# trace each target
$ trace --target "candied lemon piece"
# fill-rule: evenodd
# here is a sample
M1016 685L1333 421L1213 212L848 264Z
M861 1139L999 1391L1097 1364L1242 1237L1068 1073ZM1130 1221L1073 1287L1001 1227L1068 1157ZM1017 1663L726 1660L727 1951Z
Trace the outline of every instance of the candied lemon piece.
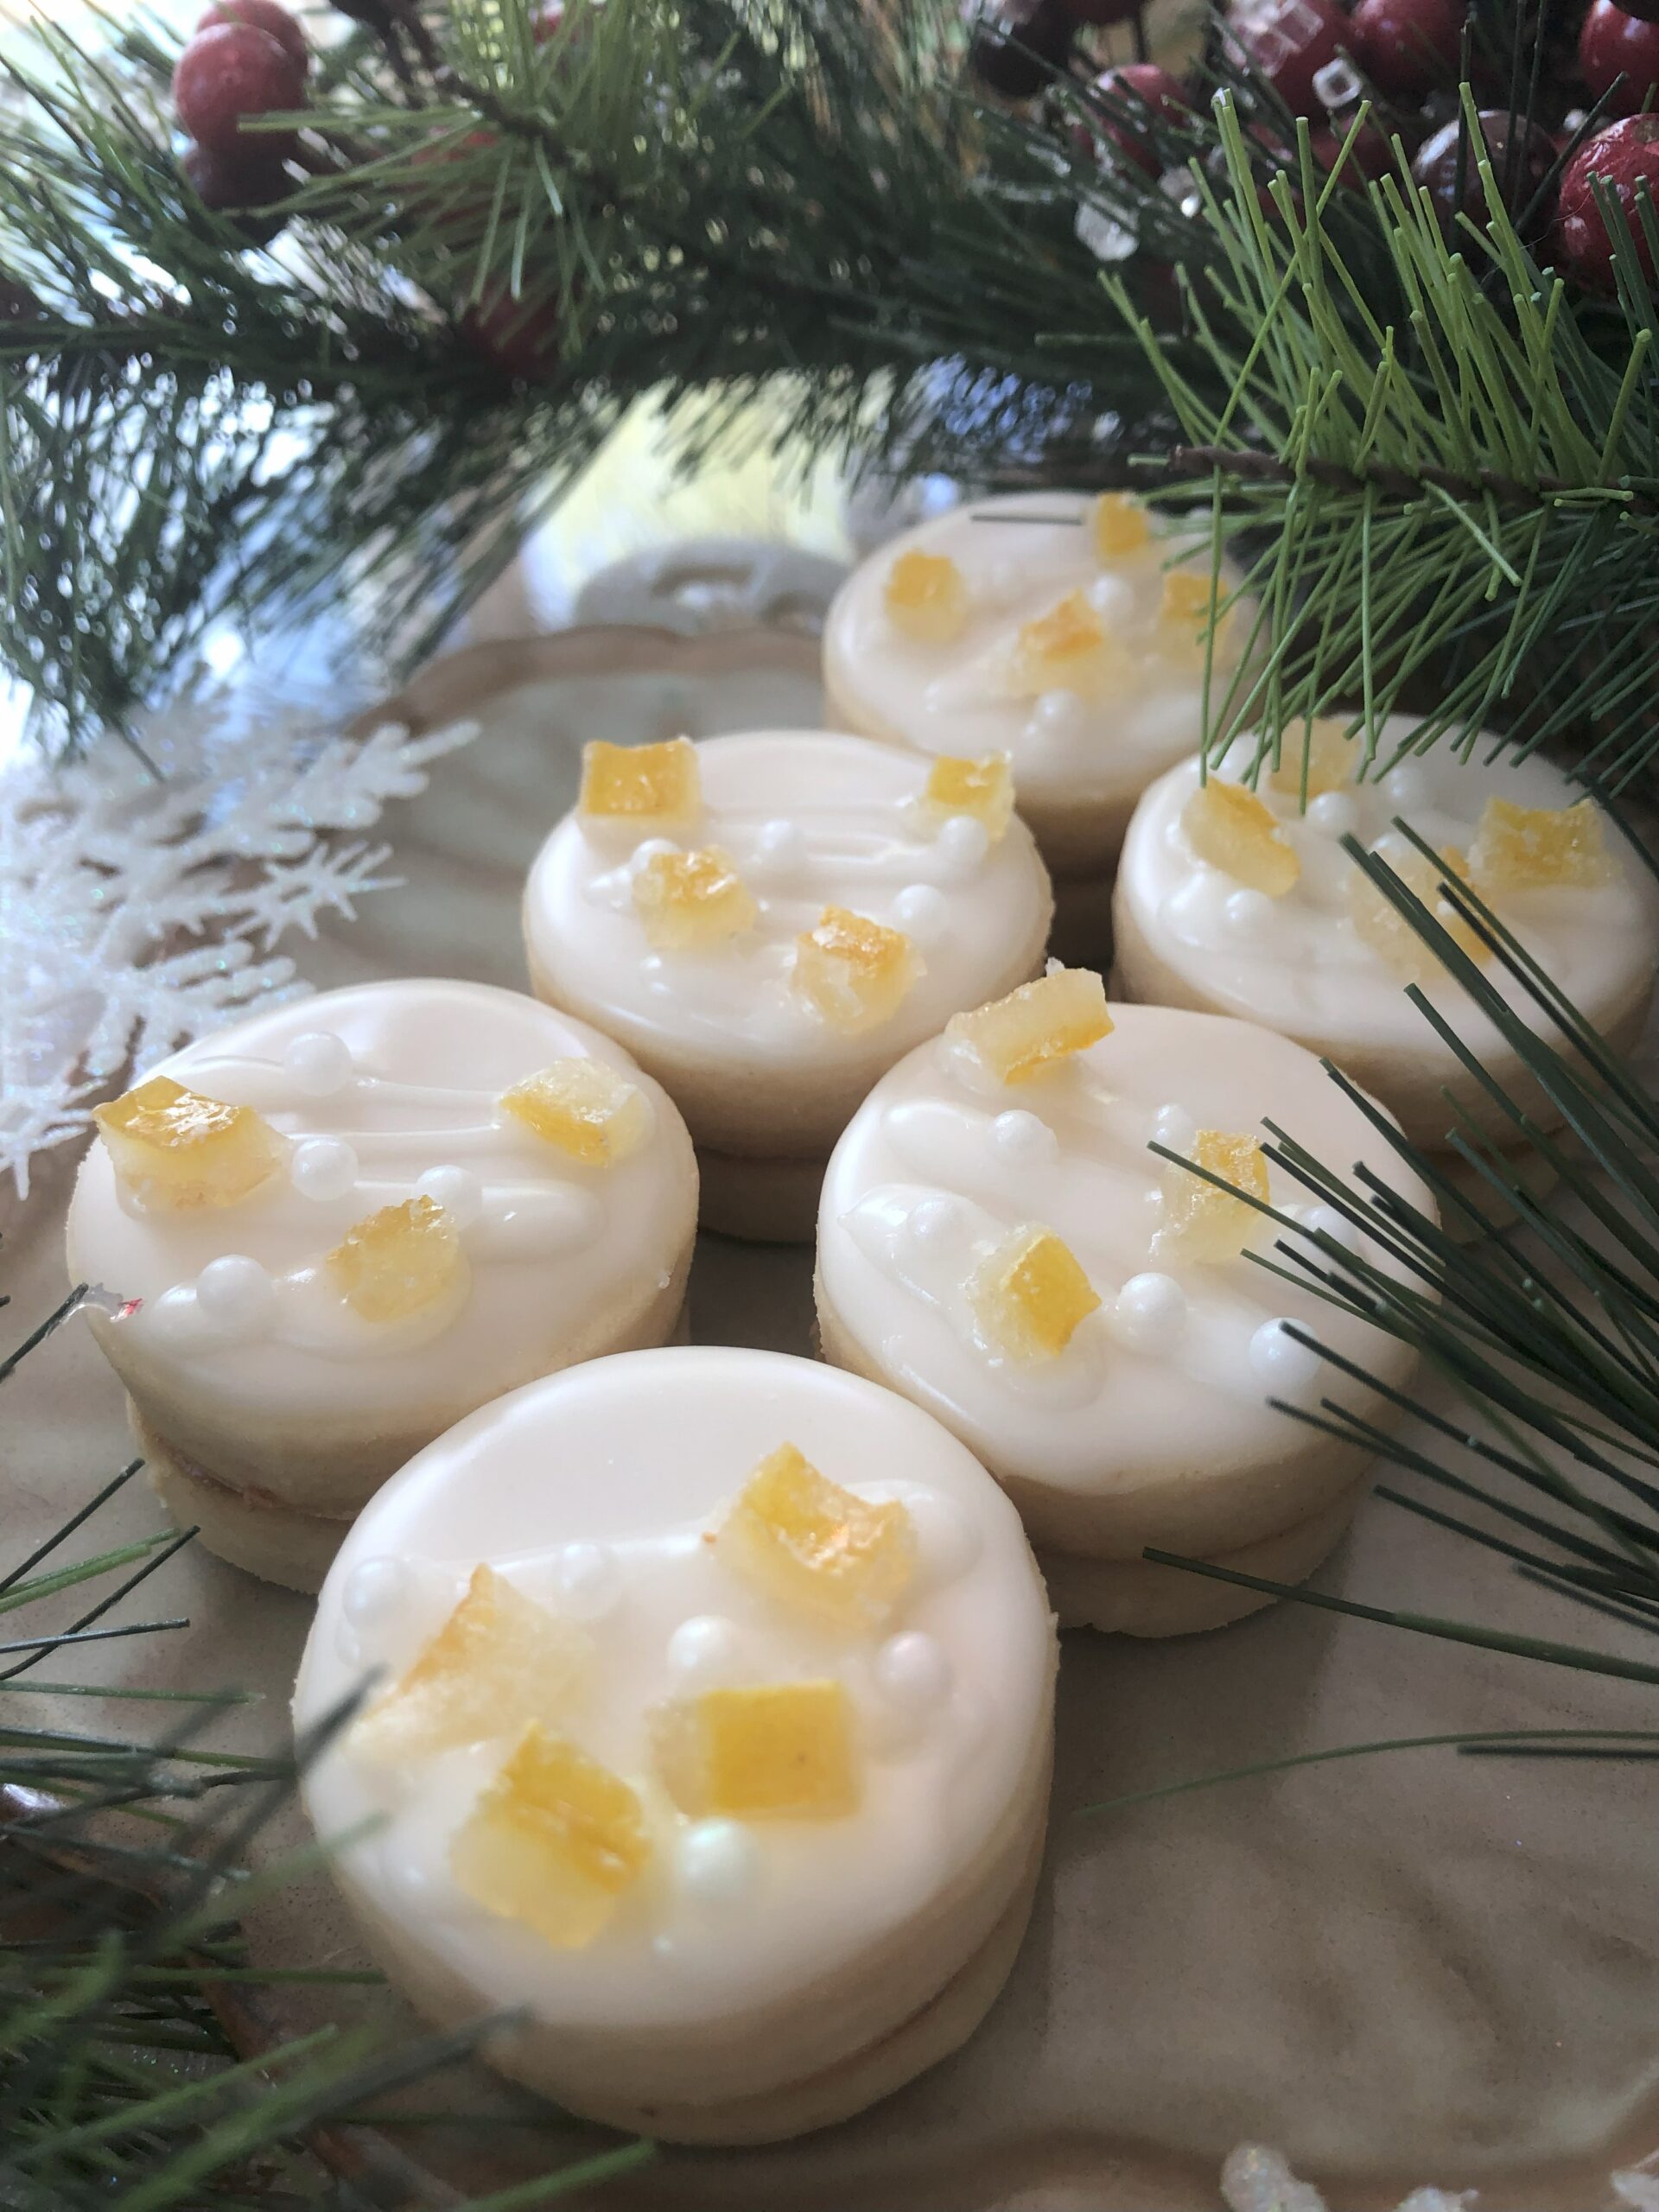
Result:
M328 1255L326 1266L335 1287L361 1318L374 1324L405 1319L456 1288L464 1278L467 1265L454 1216L429 1198L423 1195L381 1209L354 1225Z
M493 1914L524 1922L554 1946L574 1950L592 1942L611 1919L620 1897L639 1878L652 1853L639 1796L625 1782L570 1742L532 1720L454 1838L450 1851L450 1870L462 1891Z
M1029 1226L1015 1231L976 1271L969 1290L970 1300L982 1329L995 1344L1017 1358L1032 1361L1055 1357L1066 1348L1077 1327L1102 1302L1078 1260L1062 1239L1046 1226Z
M518 1732L528 1721L551 1723L567 1708L591 1666L594 1646L586 1630L536 1603L484 1563L474 1569L465 1595L395 1686L365 1713L352 1732L353 1748L380 1764L429 1756L448 1747Z
M94 1119L119 1179L143 1205L175 1211L219 1209L235 1205L262 1187L277 1173L286 1153L283 1140L252 1108L227 1104L191 1090L169 1077L156 1076L94 1112Z
M1301 798L1304 790L1304 766L1306 763L1306 796L1309 799L1351 785L1364 756L1358 734L1350 736L1344 722L1332 717L1318 717L1303 731L1286 729L1281 736L1281 760L1268 777L1274 788Z
M651 1105L639 1087L607 1063L591 1058L572 1058L557 1061L520 1082L500 1097L500 1109L582 1164L610 1167L636 1151L651 1135Z
M1103 563L1131 554L1147 544L1150 536L1149 520L1142 505L1131 495L1124 493L1107 493L1095 499L1092 513L1093 540L1097 557Z
M1616 880L1617 871L1605 844L1600 811L1588 798L1564 809L1526 809L1494 795L1486 801L1470 852L1469 880L1485 895L1560 886L1592 889Z
M700 950L728 941L752 926L760 910L727 855L713 849L656 853L632 876L632 898L652 945L668 950Z
M968 1047L992 1075L1008 1085L1027 1083L1109 1034L1115 1026L1107 1009L1103 982L1098 974L1086 969L1058 968L982 1007L953 1016L945 1028L947 1039Z
M694 824L702 810L696 750L687 737L661 742L625 747L597 740L584 745L579 810L584 817L626 828L643 838L682 831Z
M899 554L888 571L883 595L889 620L901 633L920 643L949 644L960 635L967 620L969 601L964 579L956 563L948 557L913 550Z
M1210 575L1200 575L1178 568L1164 574L1159 617L1160 624L1187 630L1208 620L1214 600L1213 582Z
M790 986L830 1025L849 1035L859 1033L890 1020L925 968L911 941L903 932L837 906L825 906L816 928L797 938Z
M925 789L925 800L941 814L968 814L982 822L994 843L1005 834L1014 811L1014 791L1009 755L998 753L976 760L956 756L940 756L933 761Z
M917 1544L910 1515L899 1502L869 1503L825 1478L791 1444L785 1442L758 1465L718 1534L718 1554L791 1609L807 1609L850 1630L880 1627L911 1582Z
M1263 1218L1243 1198L1173 1163L1166 1167L1162 1180L1160 1224L1154 1240L1153 1251L1157 1257L1217 1263L1238 1257ZM1249 1135L1200 1129L1188 1156L1196 1166L1220 1177L1236 1191L1264 1202L1270 1197L1268 1164L1258 1141Z
M1251 791L1213 777L1193 790L1182 810L1181 824L1198 858L1245 885L1275 899L1292 890L1300 875L1300 862L1267 804Z
M1120 641L1108 633L1084 592L1077 588L1058 602L1049 613L1025 624L1019 631L1010 670L1014 696L1034 697L1051 691L1070 692L1096 699L1122 680L1128 671L1128 655Z
M745 1820L772 1817L829 1820L856 1811L861 1796L850 1700L839 1680L823 1679L712 1690L656 1708L651 1719L658 1770L677 1806L692 1816L717 1815Z
M1440 978L1445 971L1436 956L1378 887L1357 865L1350 871L1348 883L1349 915L1357 934L1402 982L1427 985ZM1491 958L1490 950L1438 888L1447 874L1468 880L1467 857L1456 848L1446 848L1436 864L1403 838L1391 835L1382 838L1374 849L1444 927L1458 947L1478 964Z

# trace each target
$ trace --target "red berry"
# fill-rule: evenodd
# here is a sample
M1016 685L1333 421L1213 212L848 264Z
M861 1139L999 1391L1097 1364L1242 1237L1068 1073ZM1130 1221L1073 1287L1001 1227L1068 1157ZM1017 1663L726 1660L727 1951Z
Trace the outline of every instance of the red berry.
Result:
M1319 118L1325 111L1313 87L1315 74L1331 62L1349 42L1347 20L1331 0L1242 0L1227 18L1230 41L1244 61L1271 86L1293 113Z
M1389 95L1416 102L1441 83L1455 79L1459 63L1464 10L1458 0L1358 0L1351 22L1356 58L1379 89Z
M504 285L499 285L462 318L462 325L478 350L507 374L527 382L549 374L557 365L560 352L558 302L554 298L515 298Z
M217 0L206 10L197 26L198 31L228 23L240 23L258 29L277 41L304 74L309 71L310 55L304 32L296 19L276 0Z
M565 10L562 5L555 4L548 7L532 22L531 29L533 40L537 45L547 44L558 35L563 25Z
M1648 21L1612 4L1612 0L1595 0L1582 25L1578 49L1580 71L1592 98L1599 98L1623 72L1626 79L1613 93L1606 112L1618 116L1632 116L1642 109L1649 90L1659 85L1659 22Z
M1558 251L1568 270L1587 287L1607 291L1614 288L1612 245L1591 186L1594 177L1622 207L1631 232L1637 257L1650 284L1655 277L1655 265L1638 213L1638 189L1643 187L1659 209L1659 114L1621 119L1585 143L1569 161L1561 177L1555 232Z
M1556 143L1541 126L1516 117L1514 133L1508 110L1482 110L1478 116L1480 130L1500 199L1511 219L1529 239L1541 235L1552 219L1554 194L1541 202L1538 197L1556 158ZM1460 123L1454 118L1426 140L1413 160L1413 179L1428 190L1442 230L1453 239L1458 234L1457 218L1460 211L1478 225L1486 225L1490 212L1477 163L1481 155L1480 144L1471 143L1459 154ZM1459 167L1463 180L1462 198L1457 196Z
M1112 105L1127 110L1139 122L1146 111L1171 121L1191 114L1179 82L1163 68L1150 63L1134 63L1103 71L1093 80L1094 86ZM1077 139L1080 152L1095 153L1103 139L1110 142L1129 160L1150 175L1157 175L1162 163L1140 129L1099 116L1093 116L1078 129Z
M248 245L264 246L282 230L287 218L262 212L283 198L290 185L280 162L257 156L252 160L241 149L227 156L197 144L188 149L180 168L204 206L216 213L228 214Z
M1065 65L1072 47L1075 27L1061 0L967 0L964 10L973 22L969 56L973 71L989 91L1010 101L1034 98Z
M1381 177L1394 168L1390 142L1376 124L1368 119L1355 136L1338 175L1339 183L1361 191L1367 181ZM1317 166L1328 172L1334 169L1349 135L1347 124L1326 125L1314 130L1310 134L1311 152Z
M219 153L243 150L257 135L261 147L276 159L292 149L292 134L242 133L244 118L299 107L303 97L303 73L283 47L264 31L246 24L226 23L198 32L186 46L174 74L173 96L180 124L200 144Z

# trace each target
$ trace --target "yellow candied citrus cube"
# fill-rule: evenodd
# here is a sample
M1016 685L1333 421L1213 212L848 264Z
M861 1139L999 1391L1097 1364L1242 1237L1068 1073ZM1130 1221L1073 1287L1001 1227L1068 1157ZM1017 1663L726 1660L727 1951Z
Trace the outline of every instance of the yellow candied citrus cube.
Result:
M1294 887L1300 875L1300 862L1268 806L1253 791L1212 777L1194 789L1182 810L1181 824L1198 859L1272 898L1282 897Z
M1015 1231L977 1268L969 1287L970 1301L982 1330L993 1344L1020 1360L1036 1361L1056 1357L1067 1347L1077 1327L1102 1302L1079 1262L1066 1243L1050 1229L1035 1224Z
M957 564L949 557L912 550L897 556L887 574L883 598L889 620L902 634L918 642L939 645L953 642L964 628L969 607L965 582Z
M642 839L685 830L701 816L702 802L696 752L690 739L682 737L661 742L626 747L596 740L584 746L579 810L585 817L628 830Z
M791 1610L806 1609L849 1630L879 1628L888 1618L912 1578L916 1554L915 1532L906 1508L897 1502L869 1503L824 1477L791 1443L785 1443L758 1465L717 1535L717 1554Z
M940 756L933 761L925 789L926 801L941 814L968 814L982 822L994 843L1005 834L1014 811L1014 793L1009 755L998 753L976 760L956 756Z
M502 1110L584 1165L611 1167L636 1151L649 1137L652 1127L651 1106L640 1088L608 1063L592 1058L572 1058L556 1061L512 1087L499 1101Z
M1074 589L1049 612L1025 624L1018 632L1010 671L1014 696L1034 697L1053 690L1097 699L1125 678L1128 671L1128 658L1122 642L1108 632L1082 589Z
M1330 717L1316 717L1305 729L1285 729L1281 737L1281 760L1268 777L1274 788L1302 798L1306 766L1306 795L1308 799L1351 785L1364 756L1358 734L1350 735L1343 721Z
M191 1090L171 1078L157 1075L112 1102L95 1109L94 1119L120 1181L146 1205L174 1211L221 1209L235 1205L263 1187L278 1172L286 1154L283 1140L252 1108L227 1104Z
M1259 1142L1252 1136L1201 1128L1198 1133L1188 1158L1233 1187L1230 1192L1174 1164L1166 1166L1162 1182L1160 1224L1154 1240L1154 1255L1160 1258L1217 1263L1237 1257L1264 1220L1236 1191L1264 1202L1270 1197L1268 1164Z
M1208 621L1214 599L1212 578L1210 575L1198 575L1189 570L1176 569L1164 574L1159 617L1160 624L1186 631Z
M710 849L655 853L632 876L632 899L652 945L668 950L698 950L728 941L752 926L759 912L755 900L724 852Z
M467 1267L454 1217L430 1198L422 1195L381 1209L354 1225L327 1256L326 1267L334 1287L362 1319L378 1325L405 1319L458 1287Z
M466 1594L393 1688L371 1707L351 1731L353 1749L381 1764L430 1756L448 1747L519 1732L528 1721L550 1723L563 1714L581 1687L593 1662L594 1644L585 1630L531 1599L484 1563L474 1569Z
M839 1680L818 1679L741 1688L718 1688L656 1708L651 1719L658 1772L676 1805L693 1817L835 1819L855 1812L861 1796L851 1703Z
M830 1026L851 1036L890 1020L925 968L911 941L903 932L836 906L825 906L816 927L797 938L790 986Z
M1007 1084L1026 1084L1109 1034L1115 1026L1107 1009L1103 982L1098 974L1086 969L1058 968L982 1008L954 1015L945 1027L947 1039L968 1047L990 1073Z
M1151 526L1145 508L1133 495L1121 492L1103 493L1095 500L1092 513L1092 527L1095 551L1103 563L1132 554L1148 543Z
M1427 986L1444 976L1442 964L1407 920L1357 865L1348 876L1349 917L1357 935L1402 982ZM1438 889L1447 874L1469 879L1468 858L1456 848L1446 848L1437 866L1402 837L1389 834L1373 848L1447 931L1456 945L1479 965L1491 958L1491 950Z
M625 1782L567 1739L532 1720L454 1838L449 1853L453 1876L464 1894L494 1915L523 1922L551 1944L566 1950L584 1948L603 1931L624 1892L638 1879L651 1854L640 1799Z
M1606 848L1600 811L1589 798L1564 809L1527 809L1495 796L1486 801L1471 849L1469 875L1475 888L1486 896L1549 887L1597 887L1616 880L1617 868Z

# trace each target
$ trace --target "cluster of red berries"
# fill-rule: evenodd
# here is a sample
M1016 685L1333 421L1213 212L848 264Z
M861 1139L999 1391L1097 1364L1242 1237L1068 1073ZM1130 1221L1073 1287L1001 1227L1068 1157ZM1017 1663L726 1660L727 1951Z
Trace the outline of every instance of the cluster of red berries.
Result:
M1461 133L1455 86L1465 65L1483 106L1479 121L1504 207L1548 257L1587 288L1611 289L1613 248L1595 198L1598 185L1620 202L1650 281L1656 274L1637 211L1644 192L1659 206L1659 115L1642 111L1659 103L1659 0L1592 0L1578 35L1575 78L1570 50L1549 75L1560 108L1553 129L1521 118L1513 130L1507 103L1508 57L1490 55L1466 32L1465 0L1231 0L1224 30L1228 47L1268 83L1290 113L1308 118L1314 159L1332 165L1362 99L1376 111L1350 146L1344 178L1356 185L1393 167L1392 137L1401 137L1448 231L1460 210L1478 222L1488 215L1484 188ZM1082 73L1077 36L1086 25L1123 20L1137 13L1134 0L981 0L970 56L980 81L1003 97L1025 100L1043 92L1061 72ZM1103 121L1084 139L1155 175L1160 162L1147 139L1153 118L1176 118L1190 106L1188 89L1164 70L1144 61L1104 71L1091 80L1110 105L1147 120L1144 130ZM1599 126L1560 161L1573 129L1573 102L1585 107L1607 95ZM1272 124L1262 118L1251 128L1270 158L1293 160Z
M276 0L213 0L180 57L172 84L177 120L194 142L183 159L183 169L205 206L216 211L263 209L289 189L285 164L296 151L296 136L291 131L246 128L259 117L297 111L303 105L311 56L300 23Z

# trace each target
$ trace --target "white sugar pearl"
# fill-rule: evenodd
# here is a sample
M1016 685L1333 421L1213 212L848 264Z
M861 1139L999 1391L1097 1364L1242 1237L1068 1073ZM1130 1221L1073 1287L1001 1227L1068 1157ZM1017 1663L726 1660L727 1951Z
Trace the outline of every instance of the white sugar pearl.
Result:
M353 1069L352 1053L342 1038L330 1032L309 1032L296 1037L289 1042L283 1054L283 1066L299 1090L308 1096L324 1097L341 1092L352 1078Z
M1042 694L1036 699L1031 719L1033 727L1042 734L1056 738L1079 734L1085 723L1084 702L1077 693L1056 690Z
M724 1617L703 1615L692 1617L681 1623L668 1640L667 1657L670 1669L682 1679L709 1688L731 1684L741 1669L742 1642L735 1624Z
M982 1546L979 1528L955 1502L931 1491L923 1491L905 1499L916 1541L919 1580L928 1587L937 1588L959 1579L973 1567Z
M1188 1304L1185 1292L1173 1277L1159 1272L1143 1272L1132 1277L1122 1286L1109 1318L1112 1332L1121 1343L1147 1353L1166 1351L1177 1342L1185 1327Z
M1317 1353L1290 1338L1281 1319L1275 1319L1262 1325L1251 1336L1249 1350L1249 1363L1255 1376L1278 1393L1303 1389L1319 1375L1325 1364Z
M333 1201L348 1194L354 1186L359 1169L358 1155L349 1143L334 1137L315 1137L298 1143L291 1157L289 1173L293 1187L305 1198L319 1202Z
M417 1194L427 1197L451 1215L458 1227L464 1229L477 1221L484 1203L484 1186L477 1173L456 1165L444 1164L430 1168L419 1177L415 1186Z
M359 1564L348 1577L342 1597L342 1611L346 1619L360 1630L383 1626L410 1595L412 1577L406 1563L392 1556L371 1557Z
M1306 818L1312 827L1333 839L1353 834L1357 830L1359 819L1357 804L1351 794L1344 791L1332 791L1319 794L1309 801Z
M710 1819L696 1822L682 1834L675 1847L675 1872L680 1891L701 1904L728 1904L744 1902L753 1894L760 1875L760 1855L754 1839L742 1824L731 1820Z
M260 1333L270 1323L275 1313L276 1289L270 1275L259 1262L243 1255L227 1255L208 1263L200 1273L194 1284L198 1310L219 1334L237 1340L246 1340Z
M594 1618L613 1608L621 1592L621 1573L613 1553L607 1546L590 1541L575 1541L563 1547L553 1561L553 1577L561 1610L578 1618Z
M874 1672L876 1686L883 1698L906 1714L923 1714L940 1707L952 1686L950 1662L937 1639L925 1632L910 1630L886 1640L874 1656Z
M942 855L953 874L963 876L973 874L983 863L989 849L989 838L985 824L971 815L950 815L940 827L938 842Z
M1025 1109L1013 1109L998 1116L991 1126L990 1136L994 1149L1004 1159L1017 1163L1050 1162L1058 1158L1058 1141L1052 1128L1035 1115Z
M931 885L916 884L901 889L893 901L894 922L918 944L926 949L941 942L949 921L949 905L943 893Z
M1224 900L1224 913L1226 926L1231 934L1247 942L1258 942L1271 922L1274 903L1260 890L1247 887L1233 892Z
M1382 791L1394 809L1399 810L1421 804L1428 794L1427 779L1424 770L1417 762L1408 760L1393 768L1382 779Z
M915 1205L908 1217L908 1229L912 1238L920 1244L935 1247L946 1244L963 1233L966 1225L966 1215L959 1201L945 1197L926 1198Z
M760 857L767 867L781 870L798 867L804 861L806 853L805 838L798 824L788 819L779 818L767 822L760 830L757 848Z
M1196 1141L1197 1127L1191 1115L1178 1104L1166 1103L1158 1109L1154 1119L1153 1139L1171 1151L1187 1155Z
M1358 1235L1352 1224L1333 1208L1316 1205L1307 1209L1301 1217L1305 1224L1311 1230L1325 1232L1346 1249L1352 1250L1357 1247Z

